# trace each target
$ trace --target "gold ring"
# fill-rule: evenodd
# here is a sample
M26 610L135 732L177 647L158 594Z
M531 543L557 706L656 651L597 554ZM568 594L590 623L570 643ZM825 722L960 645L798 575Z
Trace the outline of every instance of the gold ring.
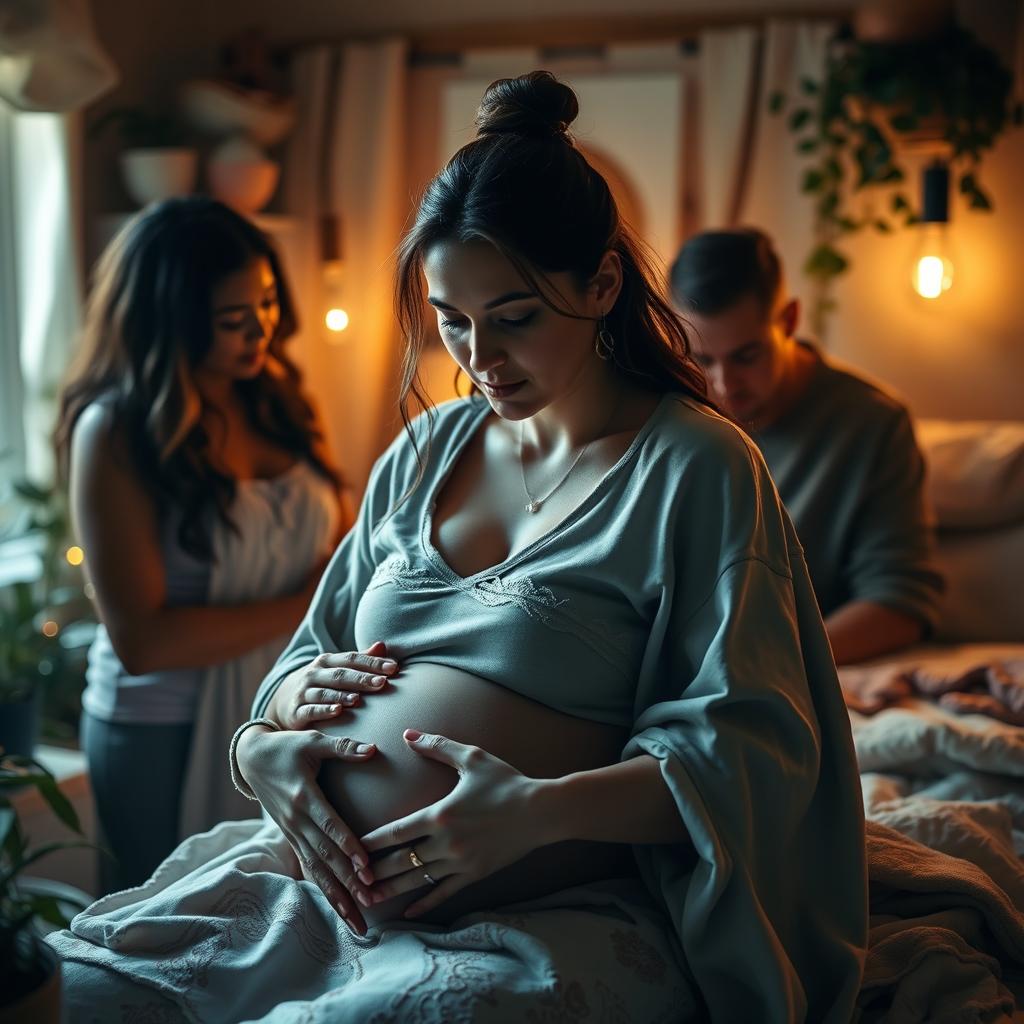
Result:
M413 847L408 848L408 855L411 863L414 868L424 868L424 864L416 853Z
M437 884L436 880L428 872L424 871L423 876L428 883L433 886Z

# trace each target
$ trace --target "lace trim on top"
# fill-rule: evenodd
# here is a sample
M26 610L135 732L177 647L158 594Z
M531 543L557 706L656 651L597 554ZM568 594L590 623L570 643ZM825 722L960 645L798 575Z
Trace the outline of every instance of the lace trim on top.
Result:
M608 623L589 617L586 621L574 613L567 598L559 599L550 588L538 584L526 574L497 574L481 578L464 579L454 576L444 578L429 567L416 566L400 555L392 554L377 566L367 586L367 591L391 584L401 591L408 592L440 587L461 593L488 607L513 605L539 623L555 631L573 635L627 677L631 672L628 655L618 636Z

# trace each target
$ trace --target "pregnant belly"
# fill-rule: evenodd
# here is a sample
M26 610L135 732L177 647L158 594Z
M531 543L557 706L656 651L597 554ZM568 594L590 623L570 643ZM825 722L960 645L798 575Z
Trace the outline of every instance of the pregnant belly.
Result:
M458 779L454 769L411 752L402 736L404 729L413 728L481 747L533 778L551 778L616 763L628 736L626 730L565 715L472 674L431 663L416 663L404 668L383 693L368 695L349 716L321 727L324 732L377 744L377 753L365 764L326 761L318 778L325 795L346 822L360 835L437 801L449 793ZM464 889L424 920L444 923L467 911L525 900L577 884L635 872L628 845L570 841L542 847L510 867ZM369 924L399 917L406 906L426 888L363 911Z

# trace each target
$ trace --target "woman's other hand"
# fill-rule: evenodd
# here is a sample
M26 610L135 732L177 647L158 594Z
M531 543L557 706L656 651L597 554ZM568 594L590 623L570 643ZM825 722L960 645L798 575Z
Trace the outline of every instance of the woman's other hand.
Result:
M433 882L432 890L405 910L405 917L415 917L435 908L463 888L511 864L547 842L534 814L535 798L543 781L529 778L499 758L477 747L459 743L446 737L405 730L404 737L410 748L420 755L454 768L460 779L447 797L399 820L377 828L362 838L362 846L370 853L391 850L372 864L375 881L370 892L375 904L422 887L425 882Z
M331 737L314 730L273 732L255 725L242 733L236 752L239 770L259 801L281 829L299 860L304 877L317 885L353 931L363 936L367 928L357 901L368 907L372 902L368 889L374 879L366 850L357 837L326 800L316 780L323 761L332 758L362 764L376 753L376 746L348 738Z
M389 678L398 671L398 664L387 656L386 644L377 641L364 652L323 653L307 665L291 673L283 679L274 697L269 715L285 729L297 730L311 727L315 722L334 719L360 701L360 694L382 692Z

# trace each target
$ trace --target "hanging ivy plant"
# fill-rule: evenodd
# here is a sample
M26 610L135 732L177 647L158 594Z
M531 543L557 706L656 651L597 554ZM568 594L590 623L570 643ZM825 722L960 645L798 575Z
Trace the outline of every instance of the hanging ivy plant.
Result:
M901 141L923 136L941 142L960 191L974 210L992 210L992 202L978 175L981 158L1011 121L1022 123L1021 105L1010 111L1011 76L992 51L961 26L951 25L936 36L890 43L859 41L847 30L837 35L829 46L823 80L802 79L797 99L778 92L769 97L769 110L782 115L796 138L796 151L811 158L800 187L815 203L815 243L803 269L819 286L820 299L814 316L821 331L825 314L835 306L827 296L830 284L851 265L841 246L842 238L867 227L887 234L896 226L914 224L920 216L905 184L907 173L900 160ZM867 189L884 190L885 205L855 216L850 197Z

